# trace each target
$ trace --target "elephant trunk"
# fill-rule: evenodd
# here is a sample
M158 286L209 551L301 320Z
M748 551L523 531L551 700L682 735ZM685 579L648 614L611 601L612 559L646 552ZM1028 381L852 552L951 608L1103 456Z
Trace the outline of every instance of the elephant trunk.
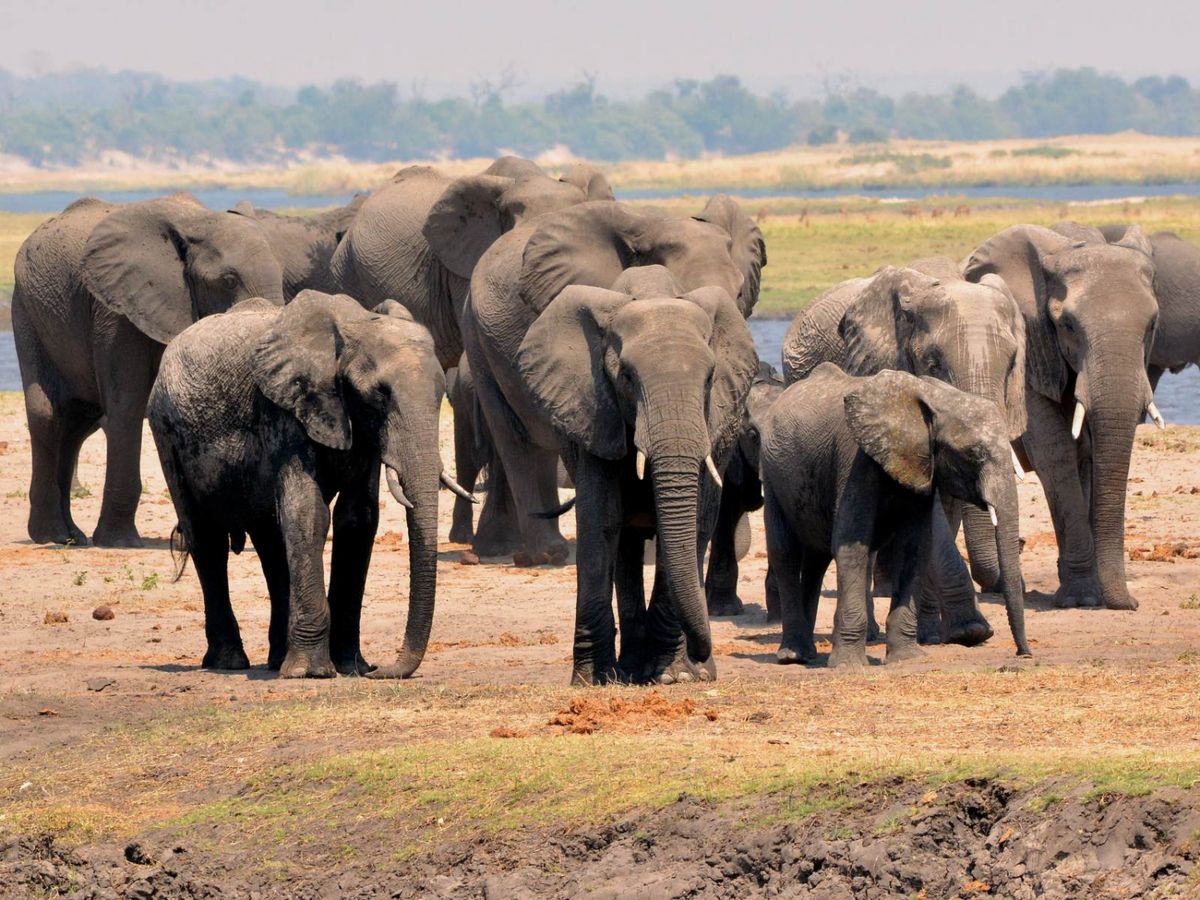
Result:
M984 591L1006 590L993 527L987 512L969 504L963 508L962 518L971 575ZM959 387L966 392L990 399L1007 415L1006 408L1005 383L984 372L973 372Z
M1019 656L1031 656L1026 638L1024 616L1024 586L1020 563L1019 506L1014 476L1010 471L992 472L987 481L988 487L986 495L996 513L997 523L991 543L997 554L1002 582L1008 622ZM985 511L980 511L987 522L990 527L990 514ZM1009 461L1005 459L1000 465L1006 467Z

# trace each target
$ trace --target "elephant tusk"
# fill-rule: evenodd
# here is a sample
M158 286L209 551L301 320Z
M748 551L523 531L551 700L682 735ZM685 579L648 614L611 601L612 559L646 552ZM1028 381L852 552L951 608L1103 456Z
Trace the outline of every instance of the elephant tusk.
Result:
M1025 472L1019 458L1014 449L1010 447L1010 451L1012 455L1012 461L1014 469L1014 472L1018 480L1023 481L1025 477Z
M645 476L645 468L647 460L645 453L642 450L638 449L636 455L635 469L638 480L643 480Z
M705 464L713 480L719 489L723 489L723 481L711 454L705 457Z
M1152 400L1147 407L1147 411L1157 426L1161 430L1165 430L1166 424L1160 412Z
M1071 431L1073 439L1078 440L1081 433L1085 415L1085 408L1081 401L1077 401L1073 418Z
M385 467L385 471L386 481L389 491L397 502L407 509L411 510L414 509L414 505L406 496L395 471L390 467Z
M472 503L479 504L478 499L471 493L466 490L444 471L439 476L440 483L450 490L458 496Z
M993 528L998 527L998 519L996 510L994 506L990 502L987 506Z

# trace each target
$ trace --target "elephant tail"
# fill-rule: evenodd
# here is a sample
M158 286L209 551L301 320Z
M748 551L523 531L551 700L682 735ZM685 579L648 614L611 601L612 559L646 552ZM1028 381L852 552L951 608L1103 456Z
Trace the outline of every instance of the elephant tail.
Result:
M177 583L182 577L185 571L188 559L190 555L185 538L178 523L172 529L170 536L170 550L174 571L171 583Z
M572 509L576 502L576 497L573 497L556 507L546 511L531 513L531 517L546 520L557 519Z

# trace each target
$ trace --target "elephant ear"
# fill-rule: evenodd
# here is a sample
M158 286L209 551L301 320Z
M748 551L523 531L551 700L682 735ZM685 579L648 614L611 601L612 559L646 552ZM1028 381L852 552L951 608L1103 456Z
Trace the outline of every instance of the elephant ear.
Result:
M1026 335L1025 322L1015 298L1004 279L993 273L987 273L980 278L979 284L993 289L1002 294L1007 302L1012 329L1012 336L1016 346L1016 350L1012 373L1008 379L1005 391L1005 406L1007 414L1009 439L1013 442L1022 436L1027 428L1027 413L1025 397L1026 363Z
M609 288L626 268L638 264L638 248L651 218L616 201L591 201L540 217L536 229L526 243L519 280L519 294L534 313L539 314L569 285L582 285Z
M1008 287L1025 321L1027 380L1026 389L1033 389L1053 400L1060 400L1068 383L1068 367L1059 349L1056 331L1049 315L1046 276L1046 261L1054 254L1072 246L1072 240L1049 229L1037 226L1020 225L1005 229L977 248L964 263L963 274L967 280L978 283L985 274L997 274Z
M529 329L518 350L517 368L536 405L549 418L555 429L596 456L612 460L624 458L626 451L626 426L606 366L605 335L616 313L634 298L629 295L594 287L568 286L552 301Z
M586 163L576 163L563 173L559 180L577 187L583 192L587 200L615 200L615 196L605 176L598 170Z
M1096 227L1068 220L1063 220L1054 225L1051 230L1073 241L1102 245L1107 242L1104 233Z
M846 310L839 325L839 333L846 346L846 372L857 375L870 375L886 369L911 369L911 364L902 348L906 346L910 331L909 313L921 300L922 295L938 286L939 281L912 269L887 266L876 273Z
M531 177L546 176L544 171L535 161L512 155L506 155L497 159L480 174L499 176L513 179Z
M344 295L333 296L306 289L282 309L255 349L251 365L252 376L258 389L272 402L295 415L310 438L320 444L338 450L349 449L352 440L351 427L342 396L339 375L339 358L343 344L340 321L350 309L361 316L370 316L356 301Z
M86 243L81 266L82 279L86 287L101 303L128 319L142 332L159 343L166 344L196 319L190 292L185 277L185 262L196 224L211 213L190 199L173 196L140 202L117 208L96 225Z
M257 211L253 204L247 200L241 200L235 206L227 211L248 218L257 218Z
M886 471L889 476L909 489L927 495L932 491L933 465L932 411L925 402L921 380L910 373L886 370L866 380L843 398L847 424L860 447Z
M730 235L732 242L731 255L734 263L744 277L742 296L738 298L744 316L748 317L758 299L761 281L761 271L767 264L767 253L763 236L759 228L752 218L747 215L733 198L723 194L712 197L695 219L719 226Z
M721 459L737 440L743 424L743 415L750 390L759 371L759 363L752 336L739 307L723 288L705 287L686 294L684 298L697 304L709 314L713 323L710 341L715 363L708 405L707 426L715 457Z
M514 222L501 203L504 192L515 182L510 178L486 174L460 178L451 183L429 212L423 230L424 237L438 259L453 273L463 278L470 278L476 263L496 239L512 228Z
M1141 227L1135 224L1128 227L1125 232L1113 245L1135 250L1153 259L1153 245Z

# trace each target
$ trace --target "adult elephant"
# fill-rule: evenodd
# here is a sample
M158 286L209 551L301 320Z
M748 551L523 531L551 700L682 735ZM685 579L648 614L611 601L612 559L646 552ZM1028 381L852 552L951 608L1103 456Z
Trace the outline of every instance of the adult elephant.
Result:
M1169 231L1159 231L1149 236L1156 271L1155 292L1159 307L1159 318L1148 360L1148 376L1153 391L1165 371L1178 372L1190 364L1200 364L1200 248ZM1130 226L1119 225L1100 228L1101 235L1111 244L1123 240Z
M830 289L795 318L785 338L782 353L785 380L788 385L806 377L822 362L833 362L850 375L869 376L889 368L935 378L964 391L993 401L1007 420L1009 440L1017 440L1026 430L1025 377L1025 325L1016 302L1002 278L987 274L978 285L964 280L957 264L943 257L915 261L905 268L886 266L869 278L851 279ZM956 502L951 506L951 532L956 533L960 514L965 527L972 575L986 590L1002 590L994 531L986 511Z
M677 296L677 280L661 266L630 269L614 283L617 290L567 285L533 322L518 349L514 365L534 408L560 439L568 472L576 485L577 591L573 684L597 684L613 679L669 683L716 678L706 604L700 581L700 558L714 524L720 489L718 472L733 451L757 362L753 342L741 312L724 288L704 287ZM657 538L655 579L649 607L645 606L642 563L645 540ZM612 604L615 579L620 620L621 654L617 661Z
M324 210L310 216L291 216L264 209L258 209L245 200L229 211L257 221L282 267L284 294L289 300L305 289L335 294L339 286L332 270L333 255L367 196L358 193L348 204Z
M1125 579L1124 520L1127 477L1136 426L1153 401L1146 368L1158 316L1152 245L1138 226L1131 227L1117 244L1080 240L1039 226L1021 225L1004 230L977 248L963 264L965 278L977 282L990 273L1001 276L1013 293L1025 321L1027 429L1020 442L1023 459L1038 472L1054 524L1059 550L1059 586L1054 597L1060 606L1105 606L1111 609L1136 609Z
M259 296L279 305L283 302L282 269L258 223L241 215L210 211L186 194L122 205L83 198L35 230L21 247L16 258L12 317L32 446L29 535L36 542L85 544L87 540L70 515L70 487L81 444L103 422L107 440L106 472L101 514L92 538L97 546L141 547L134 518L141 492L140 448L146 404L164 346L195 319L225 310L242 299Z
M570 285L612 288L625 269L661 265L678 283L678 295L708 285L724 289L745 316L756 300L752 281L734 257L734 237L725 225L693 218L678 218L620 203L598 201L539 217L498 238L476 267L463 317L464 338L480 404L490 433L493 449L508 478L522 544L513 557L519 564L562 563L568 556L566 543L554 522L534 518L535 514L557 506L558 439L546 416L535 406L517 370L516 359L522 338L554 297ZM489 488L482 520L496 496ZM755 264L752 258L739 260L747 267Z

